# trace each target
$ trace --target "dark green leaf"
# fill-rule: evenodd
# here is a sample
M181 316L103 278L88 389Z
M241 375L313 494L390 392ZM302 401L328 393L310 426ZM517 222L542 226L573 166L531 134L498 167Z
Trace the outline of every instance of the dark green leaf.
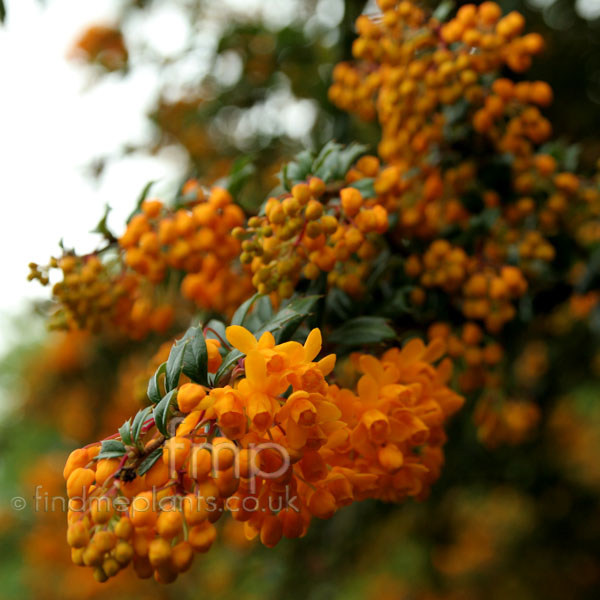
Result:
M218 385L219 382L223 377L226 374L233 368L244 355L237 349L233 349L224 357L221 365L213 379L215 385Z
M128 419L118 430L121 437L122 442L126 445L131 445L132 441L131 436L131 419Z
M332 141L327 143L314 161L312 170L313 174L321 178L326 182L340 180L344 179L345 175L357 158L367 150L367 147L361 144L353 143L345 147L342 145Z
M208 384L208 354L204 334L201 326L195 326L188 329L183 338L186 343L183 355L183 360L182 367L183 373L193 381L204 386Z
M280 178L283 186L289 193L294 184L305 180L311 174L313 166L314 156L310 151L303 151L297 155L296 160L285 165L280 172Z
M168 436L167 424L169 411L172 402L176 395L177 389L173 389L168 392L154 408L153 413L154 418L157 429L164 435Z
M166 365L166 374L165 383L166 391L169 392L177 387L182 370L185 350L190 340L184 337L178 340L176 340L171 349Z
M368 147L364 145L353 142L341 150L338 162L339 171L334 174L335 179L344 179L348 171L354 162L363 154L367 151Z
M222 343L226 343L226 328L225 324L221 321L216 319L211 319L205 326L204 330L206 339L214 339L218 340Z
M160 390L160 376L166 372L167 362L160 364L155 373L150 379L148 383L147 394L149 399L152 404L156 404L162 398L162 394Z
M133 420L131 428L131 437L134 444L138 442L143 425L152 412L152 407L148 406L138 411Z
M328 310L332 312L334 316L341 320L347 320L352 311L352 302L348 295L340 289L335 287L327 294L326 299Z
M5 7L4 2L3 0L0 0L0 22L3 23L5 22L6 16L6 11Z
M330 178L329 174L334 167L339 164L339 154L342 146L334 141L330 141L322 148L312 165L312 173L326 181Z
M288 341L302 322L312 311L320 296L315 295L298 298L291 301L284 307L269 321L255 333L257 338L266 331L273 333L277 343Z
M137 214L141 211L141 207L143 203L147 198L152 187L156 181L152 180L147 183L142 190L137 200L135 209L130 214L127 219L127 223Z
M137 472L137 476L142 476L148 471L152 468L152 467L162 455L163 451L161 446L153 451L142 461L138 467Z
M257 292L257 293L240 305L234 314L231 320L231 325L237 325L242 326L250 309L256 300L263 295Z
M244 326L251 331L256 331L265 323L273 317L273 307L269 296L262 296L256 301L253 311L245 318Z
M100 453L95 457L97 461L98 460L110 458L120 458L126 453L126 449L124 445L121 441L117 440L106 440L102 442L101 449Z
M234 163L229 174L220 184L228 190L234 197L238 195L244 185L251 176L255 174L256 170L255 166L252 163L252 158L248 156L244 156L237 159Z
M108 228L107 223L108 216L112 208L107 204L105 207L105 211L103 216L91 233L96 233L100 234L105 238L109 240L115 240L116 238Z
M335 330L328 336L327 341L336 344L346 346L361 346L367 344L374 344L393 339L396 337L395 331L390 327L384 318L373 316L364 316L352 319L348 321L343 325Z

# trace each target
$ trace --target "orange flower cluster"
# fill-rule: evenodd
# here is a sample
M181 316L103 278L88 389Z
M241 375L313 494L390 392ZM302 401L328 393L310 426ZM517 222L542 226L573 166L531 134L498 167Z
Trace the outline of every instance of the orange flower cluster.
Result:
M224 188L214 187L207 196L195 180L189 180L182 191L191 199L185 207L170 211L158 200L144 202L141 213L132 218L124 234L119 240L119 246L125 250L125 262L128 267L155 285L164 280L168 269L185 273L181 285L181 294L200 307L228 315L252 293L248 275L234 262L240 252L240 243L230 234L233 229L242 225L245 219L243 210L233 202L231 195Z
M30 277L48 285L51 269L62 270L62 279L52 287L58 307L50 326L59 329L79 329L97 332L106 326L133 339L141 339L151 332L165 333L171 328L178 308L185 308L190 314L193 306L230 315L241 302L251 295L252 287L249 275L236 260L240 252L240 244L231 234L232 229L244 224L244 214L224 188L213 188L207 196L196 181L190 180L184 187L184 192L189 201L185 207L170 210L160 200L145 200L140 211L131 218L123 235L100 252L84 256L67 253L60 259L52 259L47 267L32 263ZM181 280L180 290L173 287L171 282ZM182 297L190 303L182 306ZM116 258L112 251L116 247Z
M407 298L420 316L434 315L441 303L451 313L457 308L468 322L480 322L490 334L499 335L506 324L515 319L520 298L545 286L549 266L554 267L560 235L568 235L572 242L588 248L600 239L600 194L596 178L588 181L566 171L558 158L539 146L550 138L552 127L539 111L553 102L551 87L543 81L513 81L499 75L506 68L521 74L530 67L531 57L543 50L543 41L537 33L523 34L525 18L514 11L505 16L495 2L461 6L451 20L442 24L414 1L379 0L380 13L360 16L356 23L358 35L352 50L357 62L336 65L329 97L337 106L368 120L377 118L383 131L377 153L385 163L372 175L377 201L397 223L387 237L405 253L404 272L407 278ZM494 349L493 363L486 362L484 350L476 344L464 353L466 368L460 379L463 391L483 386L488 379L498 385L497 353ZM510 156L510 163L500 168L499 156ZM462 356L459 344L452 344L455 357ZM582 303L572 305L575 311Z
M218 534L213 524L227 511L235 521L243 522L247 539L258 537L265 546L274 547L282 537L292 538L304 536L312 517L329 518L341 507L366 497L398 502L408 496L423 497L438 475L443 461L444 423L461 405L464 400L447 386L453 368L448 358L434 366L444 355L444 344L438 339L426 346L416 338L401 348L388 349L379 360L367 354L353 357L361 376L354 391L326 382L335 365L335 354L314 362L321 349L321 331L313 329L303 345L293 341L276 344L272 334L264 332L259 339L240 325L227 328L227 340L244 356L232 372L228 386L210 388L194 383L180 384L176 391L177 410L172 414L166 426L174 435L169 438L156 429L155 418L148 415L138 440L128 444L122 430L112 441L123 446L123 455L108 457L111 440L72 452L64 471L70 503L68 537L74 563L93 567L96 579L103 582L131 562L140 578L153 576L160 582L170 582L190 567L195 553L207 552ZM209 371L214 372L220 364L209 360Z
M110 26L100 25L92 25L85 30L76 41L72 48L70 53L72 58L82 58L88 62L98 64L108 71L114 71L122 69L127 65L128 57L128 53L122 33L120 30Z
M483 320L488 331L495 333L499 332L505 323L513 319L515 315L515 309L510 300L519 299L527 290L527 282L519 268L507 265L497 268L489 266L479 257L469 257L463 248L451 245L447 240L439 239L431 243L421 258L415 254L409 256L405 263L405 272L411 277L420 277L420 283L425 289L440 288L449 295L462 311L466 318Z
M504 114L504 104L487 96L484 81L488 74L495 73L505 65L518 72L527 70L532 56L543 50L543 39L537 34L520 35L524 26L524 18L514 11L503 18L500 7L492 2L484 2L481 6L467 5L460 8L455 19L443 25L412 1L379 0L382 14L371 18L363 14L356 23L359 36L354 42L353 55L364 62L356 66L341 62L334 71L334 82L330 90L330 99L340 107L368 119L377 116L382 126L382 136L378 154L386 161L406 167L419 166L425 162L432 147L442 142L447 118L441 109L463 99L475 107L485 104L484 112L473 114L474 123L478 129ZM543 83L527 93L527 97L544 104L552 97Z
M274 292L281 298L290 297L301 274L309 280L317 279L321 273L327 273L328 283L336 286L353 296L361 294L363 290L363 280L369 269L369 263L378 253L381 244L380 235L388 230L388 213L376 198L364 198L359 190L352 186L330 189L319 177L311 177L307 182L294 185L290 193L278 198L268 198L265 207L265 215L249 218L246 229L240 229L233 233L243 240L241 262L251 265L254 286L262 293ZM358 160L348 179L351 184L376 174L379 169L379 160L371 155Z

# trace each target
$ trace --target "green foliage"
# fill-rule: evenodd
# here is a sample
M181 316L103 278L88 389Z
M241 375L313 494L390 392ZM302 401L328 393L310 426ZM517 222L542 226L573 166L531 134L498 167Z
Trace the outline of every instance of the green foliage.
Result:
M101 445L101 450L95 458L96 460L117 458L121 458L126 452L125 446L122 441L116 440L104 440Z
M328 342L342 346L356 347L393 340L397 335L386 319L374 316L361 316L349 320L340 327L334 330L327 338Z
M161 400L162 396L160 389L160 377L166 373L167 367L167 363L163 362L157 369L154 374L150 379L148 383L147 394L148 398L152 404L156 404Z
M240 305L233 315L231 319L231 325L238 325L243 326L245 322L249 312L253 305L263 294L257 293L251 297Z
M169 412L172 405L172 401L176 398L177 393L177 389L172 389L167 393L153 409L153 415L156 427L163 435L168 436L169 434L167 427L168 424Z
M172 347L166 364L165 381L165 388L167 392L169 392L177 388L183 367L185 352L190 340L191 339L183 337L182 339L176 340ZM206 352L206 348L204 348L205 354Z
M131 430L131 439L134 444L139 445L140 437L143 426L146 421L152 412L152 407L148 406L138 411L133 419Z
M133 440L132 439L131 430L132 420L128 419L119 429L118 431L122 441L126 446L131 445Z
M343 180L351 165L363 154L368 150L367 146L354 142L346 146L330 140L317 155L307 151L300 152L294 161L288 163L281 169L280 178L283 186L288 192L297 183L305 181L309 175L315 176L323 179L326 183Z
M193 381L204 386L208 384L208 356L205 338L201 326L195 326L189 328L184 335L185 345L183 354L182 371L187 376Z

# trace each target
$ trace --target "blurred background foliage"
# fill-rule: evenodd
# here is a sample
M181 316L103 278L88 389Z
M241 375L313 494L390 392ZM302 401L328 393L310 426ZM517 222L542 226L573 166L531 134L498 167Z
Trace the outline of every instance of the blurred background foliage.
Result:
M521 445L490 450L478 442L470 415L455 420L450 430L445 469L427 502L390 506L371 501L351 506L329 521L316 524L303 540L284 541L274 550L250 546L235 523L225 525L221 544L175 585L165 588L122 576L100 587L87 571L72 566L64 539L64 513L44 510L44 497L63 494L62 467L66 451L110 432L143 402L149 359L164 340L156 336L136 345L102 335L89 339L81 333L34 333L35 316L28 314L19 324L22 342L1 360L0 375L4 404L0 434L0 598L163 598L457 599L597 598L600 587L600 471L596 458L600 450L600 384L591 377L583 381L576 365L549 374L541 367L536 396L549 407L534 435ZM92 25L85 32L74 32L73 58L90 71L90 86L106 77L125 78L142 69L160 69L162 85L147 112L154 132L147 144L129 143L90 164L90 176L101 178L106 165L128 154L175 147L189 174L210 183L232 172L242 204L253 208L274 187L279 166L303 147L317 148L333 138L344 143L356 138L376 144L377 125L362 123L333 107L326 98L334 64L349 59L355 18L365 7L364 0L249 0L245 2L202 0L122 0L118 22ZM550 82L556 99L548 114L560 139L579 143L581 168L589 171L600 151L600 6L596 0L533 0L501 0L503 11L517 9L525 15L529 30L542 33L548 48L527 75ZM176 52L161 42L161 33L145 36L144 21L178 13L180 43ZM589 347L588 329L576 325L569 338L574 348ZM15 511L10 501L17 495L27 499L28 509ZM0 1L0 16L10 19L11 0ZM35 489L39 484L40 510L32 511ZM173 37L172 21L165 19L165 37Z

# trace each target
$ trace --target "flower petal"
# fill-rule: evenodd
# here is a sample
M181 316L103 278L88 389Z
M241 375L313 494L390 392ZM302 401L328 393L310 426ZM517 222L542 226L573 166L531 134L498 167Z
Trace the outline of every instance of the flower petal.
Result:
M247 354L257 347L257 340L253 334L242 326L234 325L226 328L226 336L231 345L238 349L242 353Z
M366 404L371 404L376 402L378 398L379 387L376 381L369 375L365 374L359 379L357 388L361 401Z
M370 355L362 355L359 362L361 370L365 373L370 375L375 381L380 382L384 379L384 370L382 365L379 360L374 357Z
M309 334L304 344L305 360L307 362L311 362L319 353L321 349L322 345L322 338L320 330L318 328L314 328Z
M258 349L272 349L275 345L275 339L273 335L270 331L265 331L261 336L258 342Z
M402 367L406 366L421 359L426 349L422 340L418 338L412 338L403 348L399 359Z
M446 350L446 342L441 338L434 338L428 345L422 358L423 361L431 363L435 362L443 356Z
M332 372L335 366L336 362L336 358L337 358L335 354L331 354L326 356L317 363L317 367L321 372L325 376Z
M258 390L263 390L266 385L267 374L266 367L266 361L263 355L258 350L252 350L247 355L244 363L245 365L245 369L246 379L251 382L253 389Z

